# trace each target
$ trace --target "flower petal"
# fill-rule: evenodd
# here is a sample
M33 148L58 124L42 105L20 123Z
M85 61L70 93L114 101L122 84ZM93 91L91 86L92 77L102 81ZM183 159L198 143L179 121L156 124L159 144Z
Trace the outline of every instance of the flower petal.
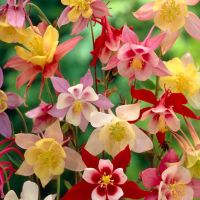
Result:
M97 95L99 96L99 99L96 101L92 102L93 104L100 108L100 109L107 110L113 107L113 105L111 101L109 100L110 99L101 94Z
M97 110L95 106L94 106L90 103L84 103L83 106L83 110L82 111L83 115L87 121L90 121L91 117L91 113L96 112L97 112Z
M8 108L10 109L14 109L18 107L23 104L24 100L19 96L16 94L11 92L7 92L6 94L8 98L7 105L8 103Z
M73 86L69 88L68 87L68 92L70 92L75 99L79 99L81 97L84 86L83 88L83 84L78 84L74 86Z
M165 114L165 121L168 127L172 130L176 132L177 131L180 129L180 121L177 117L173 111L172 111L169 113Z
M105 187L101 187L99 186L95 188L92 192L91 196L92 200L106 200L106 192L107 192Z
M91 168L86 168L84 171L83 175L82 176L83 179L87 182L91 184L98 184L99 179L100 181L101 176L99 172L100 171L95 170L97 169Z
M1 113L0 114L0 134L7 138L10 138L12 134L11 124L10 120L8 116L5 112Z
M194 5L198 4L200 0L186 0L187 4L190 5Z
M28 165L26 161L24 161L19 168L15 173L19 175L26 176L30 176L34 174L34 172L32 166Z
M99 97L98 96L92 87L89 86L84 89L80 98L86 101L97 101Z
M0 69L0 89L2 86L4 81L3 72L1 68Z
M5 195L4 200L19 200L16 194L13 190L11 190Z
M112 179L113 178L115 183L120 185L125 183L127 181L127 177L122 168L118 168L115 170L114 171L112 175Z
M68 90L69 86L70 86L68 81L62 78L56 77L52 77L50 78L54 88L57 92L62 93L66 93Z
M38 187L36 183L30 181L26 181L23 186L21 196L22 199L35 200L35 197L37 197L39 192L39 191Z
M114 185L108 185L107 187L107 191L108 199L111 200L116 200L121 198L124 194L123 190L118 186Z
M63 109L68 107L73 104L74 98L70 95L72 94L66 93L61 93L60 95L59 93L58 99L56 104L56 108L59 109Z
M73 107L69 107L71 108L69 109L67 114L66 117L66 121L69 123L74 125L75 126L79 126L81 122L81 116L82 118L81 113L75 112L73 111Z
M80 79L80 83L82 83L83 84L85 88L89 86L90 87L92 87L93 83L93 78L90 70L88 70L88 72Z
M126 43L130 43L137 44L139 43L139 41L138 37L135 32L130 29L126 24L123 28L122 33L122 34L121 38L122 42Z
M98 168L101 173L107 172L105 173L108 174L112 173L113 169L113 165L110 160L108 160L100 159L99 162Z

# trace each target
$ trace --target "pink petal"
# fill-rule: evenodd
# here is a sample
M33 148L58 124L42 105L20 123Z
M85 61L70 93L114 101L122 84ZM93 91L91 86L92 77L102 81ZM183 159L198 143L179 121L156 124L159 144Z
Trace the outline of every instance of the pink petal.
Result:
M112 175L112 176L115 180L115 183L120 185L125 183L127 181L127 177L122 168L117 168L119 169L115 169ZM117 179L117 183L116 181Z
M116 55L115 55L111 57L107 65L105 65L107 66L101 69L105 70L110 70L114 68L118 65L119 61L119 60Z
M161 179L158 175L158 170L155 168L149 168L147 169L143 171L142 171L141 175L142 181L143 184L146 188L151 189L159 185L161 180Z
M118 71L118 73L122 76L129 78L134 76L134 70L130 67L129 66L129 60L125 61L121 61L119 62L117 67Z
M7 138L10 138L12 134L11 122L10 121L8 116L5 112L1 112L3 113L0 113L0 134Z
M177 117L173 111L172 111L168 114L169 113L165 114L165 121L168 127L172 130L176 132L177 131L180 129L180 121Z
M42 108L48 105L47 103L46 105L46 103L42 101L39 106L31 110L24 114L29 118L35 118L43 114Z
M107 6L105 2L101 1L97 0L99 1L94 1L91 5L93 12L94 16L98 18L102 18L102 17L110 15L109 14L109 12Z
M135 56L135 54L132 49L130 44L128 43L126 44L125 44L119 49L117 58L122 61L126 61L129 60Z
M71 34L73 35L78 34L84 30L86 28L89 21L87 18L80 17L77 22L74 23L72 29L72 33Z
M69 108L71 109L69 109L67 114L66 117L66 121L69 123L74 125L75 126L79 126L81 122L81 113L78 113L74 112L72 107Z
M98 95L99 99L96 101L92 102L92 103L101 109L106 110L107 110L113 107L113 104L112 103L108 98L101 94Z
M159 121L159 116L155 115L153 115L148 124L148 131L152 134L156 134L159 130L159 124L157 123L159 123L158 119Z
M90 70L88 70L88 72L80 79L80 83L81 83L85 86L83 87L88 87L88 86L92 87L93 83L93 78Z
M116 109L116 116L123 120L128 121L132 121L136 120L139 116L140 112L140 104L138 103L135 104L125 105L118 106Z
M87 182L91 184L98 184L99 179L100 181L101 176L100 174L96 169L92 168L86 168L84 171L84 172L82 176L83 179Z
M86 130L89 123L87 119L86 121L86 118L83 116L82 115L81 120L79 127L83 133L84 131L85 133L85 129Z
M82 94L83 89L83 87L84 89L83 84L78 84L74 86L73 86L69 88L68 87L68 92L70 92L75 99L80 99L80 98Z
M101 173L108 172L106 174L112 173L113 169L113 165L110 160L106 160L100 159L99 162L98 168Z
M136 126L134 125L132 125L133 129L134 129L136 138L135 139L135 143L132 149L134 152L139 153L140 153L151 150L153 148L153 144L149 137L141 130Z
M194 198L200 198L200 180L196 179L192 179L191 183L189 184L191 185L194 192Z
M187 32L189 34L194 38L198 40L200 40L200 18L193 13L189 12L188 16L187 16L185 25L185 29Z
M46 129L44 136L46 138L51 138L55 139L58 143L62 143L63 141L63 135L60 125L59 120L58 120L55 122Z
M70 7L66 7L61 14L57 22L58 27L60 28L60 27L69 23L69 19L68 19L67 15L71 8Z
M7 102L9 110L10 109L14 109L18 107L23 104L24 100L24 99L21 98L21 97L14 93L9 92L7 93L6 94L8 98Z
M149 2L151 3L147 3L145 4L141 7L135 12L133 14L136 18L137 19L141 21L151 20L155 15L155 12L153 10L154 2Z
M111 200L116 200L121 198L124 194L122 189L118 186L112 185L108 185L107 189L108 195L108 199Z
M144 81L148 79L152 74L152 70L153 70L151 65L150 64L146 64L143 68L144 69L138 70L136 70L135 73L135 78L139 80Z
M0 89L2 86L4 81L3 72L3 71L0 67Z
M122 33L122 34L121 38L122 42L126 43L130 43L137 44L139 43L139 41L138 37L134 31L130 29L126 24L123 28Z
M55 90L60 93L64 93L68 91L68 89L70 86L68 81L62 78L56 77L52 77L50 78L52 83Z
M81 36L77 36L73 38L66 41L58 46L56 50L55 56L54 56L56 61L59 61L60 60L74 48L82 38Z
M65 164L65 168L73 171L83 171L86 167L86 166L82 159L80 154L74 150L68 147L64 147L64 148L66 155Z
M34 174L34 172L32 166L30 166L25 162L27 161L24 161L19 168L15 173L19 175L26 176L30 176Z
M74 98L70 95L72 94L66 93L61 93L58 97L57 103L56 106L57 109L63 109L69 107L74 102Z
M194 64L194 60L191 54L190 53L186 53L182 56L181 61L183 62L184 66L186 66L190 64Z
M57 109L56 106L53 106L48 112L48 114L54 117L59 118L65 118L63 117L67 114L68 108L62 109Z
M187 4L190 5L194 5L198 4L200 0L186 0Z
M159 60L159 61L156 67L153 68L153 74L157 75L158 76L167 76L171 75L169 71L166 67L162 60Z
M15 134L15 141L17 145L23 149L27 149L35 145L36 142L41 139L39 136L33 134L25 133L18 133L20 134Z
M92 192L91 196L92 200L106 200L107 199L106 196L106 188L104 187L97 186Z
M92 87L89 86L84 89L80 98L85 101L94 102L92 101L97 101L99 97L98 96Z

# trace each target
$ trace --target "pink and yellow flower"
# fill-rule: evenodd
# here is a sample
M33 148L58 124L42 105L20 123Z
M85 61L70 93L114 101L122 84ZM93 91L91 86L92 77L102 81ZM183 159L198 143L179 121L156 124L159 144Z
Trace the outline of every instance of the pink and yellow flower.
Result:
M25 133L27 134L20 133L15 135L16 144L20 147L26 150L24 155L25 159L21 166L17 171L16 174L25 176L29 176L35 174L39 178L41 182L43 187L44 187L49 183L51 179L62 174L65 168L74 171L80 171L84 170L85 166L82 160L80 155L74 150L68 147L64 146L65 141L63 141L63 136L62 131L60 125L58 121L57 121L48 127L42 137L38 135L31 134Z
M200 25L200 19L193 13L188 10L188 6L192 6L198 4L200 0L156 0L154 1L146 4L142 6L139 10L134 13L134 15L137 19L142 21L154 19L154 24L163 31L167 33L166 37L163 42L162 45L162 52L164 53L168 51L176 40L179 34L179 31L183 26L187 32L193 37L199 40L200 40L200 33L199 29Z

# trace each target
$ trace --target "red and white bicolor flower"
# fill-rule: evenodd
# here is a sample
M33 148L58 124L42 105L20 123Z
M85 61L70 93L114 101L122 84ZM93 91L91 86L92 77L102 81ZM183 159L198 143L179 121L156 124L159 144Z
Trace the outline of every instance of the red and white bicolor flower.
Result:
M76 185L70 190L65 194L62 200L68 200L77 199L86 200L90 199L95 200L118 200L122 198L140 199L144 197L150 193L140 189L137 184L132 181L128 181L124 171L127 167L130 161L131 156L129 147L127 147L119 153L112 161L108 160L100 159L92 155L84 149L82 151L82 157L87 167L84 171L83 176L82 175L83 180ZM84 190L84 195L81 194Z

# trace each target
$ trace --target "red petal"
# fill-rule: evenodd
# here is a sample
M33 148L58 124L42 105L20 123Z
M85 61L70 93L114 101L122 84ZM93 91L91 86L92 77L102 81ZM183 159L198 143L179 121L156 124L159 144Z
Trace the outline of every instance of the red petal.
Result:
M127 147L115 156L112 162L114 167L114 169L121 168L123 168L125 170L129 164L130 163L131 155L129 146L127 146Z
M158 132L156 135L158 141L161 146L164 144L165 140L165 138L166 134L162 132Z
M176 106L184 104L187 104L187 100L183 94L179 93L173 93L171 94L167 97L165 102L167 107L172 105ZM177 100L178 98L178 102Z
M151 91L143 89L137 90L136 90L134 86L132 86L131 91L131 93L132 97L137 99L140 100L147 102L154 105L155 104L157 103L157 100L155 96Z
M79 200L79 199L83 200L87 200L91 199L91 194L93 190L96 186L97 185L92 185L82 181L83 182L80 182L71 188L61 199L62 200Z
M193 118L194 119L198 119L198 118L195 114L195 113L185 106L183 105L179 106L177 106L173 108L174 112L178 113L186 117Z
M98 169L99 160L100 159L96 157L91 154L86 150L85 150L83 147L81 151L82 155L82 158L84 162L88 168L93 168Z
M143 198L149 194L149 192L147 191L145 191L139 188L137 184L131 181L127 181L126 183L120 186L122 189L124 193L124 197L127 198L138 199Z
M43 77L46 78L50 78L50 77L55 75L56 72L58 67L58 63L56 62L51 63L46 65L45 66L43 73Z

